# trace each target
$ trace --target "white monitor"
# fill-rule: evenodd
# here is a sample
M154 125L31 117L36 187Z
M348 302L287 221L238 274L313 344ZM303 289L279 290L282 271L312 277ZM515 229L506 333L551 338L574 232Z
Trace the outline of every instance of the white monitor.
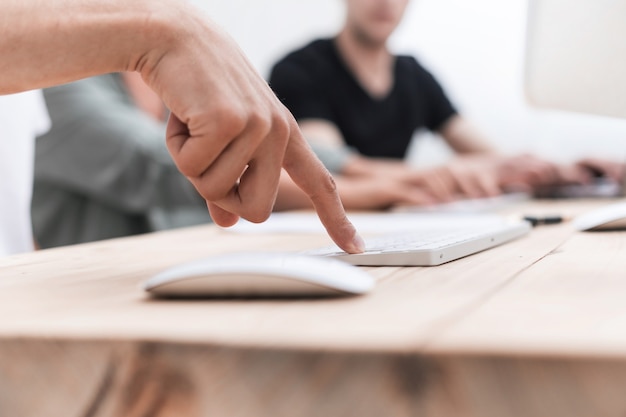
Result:
M626 0L530 0L525 78L526 91L529 101L536 106L616 117L626 118Z

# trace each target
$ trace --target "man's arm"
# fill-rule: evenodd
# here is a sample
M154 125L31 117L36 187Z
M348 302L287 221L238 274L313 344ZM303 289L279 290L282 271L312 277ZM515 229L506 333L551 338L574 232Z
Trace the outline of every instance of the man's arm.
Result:
M378 178L347 177L339 175L335 177L336 184L344 206L349 210L378 210L401 206L421 206L437 203L435 199L424 190L392 179ZM311 209L311 201L293 182L286 174L281 176L279 191L275 207L276 211L303 209Z
M443 168L432 170L417 171L401 160L366 157L354 152L346 152L347 147L339 129L330 121L318 119L311 119L300 122L302 131L327 166L331 165L335 168L334 172L341 177L343 185L339 191L346 208L381 208L379 198L389 202L388 206L404 204L419 205L452 200L456 195L462 194L472 188L462 187L467 181L462 183L452 173L453 171ZM367 196L371 197L376 195L370 207L364 207L361 203ZM287 200L287 194L297 197L297 193L288 193L284 192L280 202L283 206ZM396 192L389 193L390 189L406 193L406 199L399 199ZM380 194L376 194L380 185L391 187ZM339 160L335 157L325 159L322 155L344 155ZM283 183L282 189L288 189ZM321 147L324 152L319 152Z
M483 154L496 153L495 149L490 143L483 133L470 122L460 115L456 114L446 121L439 131L439 133L453 150L459 154L474 154L478 153Z
M361 252L364 246L345 214L331 176L310 150L291 115L278 100L233 41L213 23L187 3L179 0L49 0L44 2L31 0L6 0L0 6L0 25L3 29L0 45L3 57L0 63L0 94L47 86L107 72L138 71L172 112L167 131L168 147L178 167L190 180L207 201L212 216L216 223L225 226L234 224L240 216L253 221L263 221L269 216L275 199L282 165L313 202L323 223L337 244L348 252Z
M531 190L536 187L566 183L584 183L588 181L581 166L561 166L546 160L530 154L523 154L515 156L506 156L498 153L489 143L486 137L470 122L461 116L455 115L441 127L440 133L449 145L459 154L459 158L453 161L446 167L449 172L463 183L463 188L468 191L470 195L480 196L481 192L487 190L489 195L496 193L498 188L502 190L509 188Z
M492 152L476 131L470 125L458 116L454 116L443 128L458 147L471 155L457 158L439 168L424 170L416 170L401 160L365 157L356 153L348 154L342 161L337 173L346 177L368 179L374 184L380 179L393 180L404 187L411 186L414 191L430 196L432 202L444 202L459 197L476 198L498 194L500 190L494 169L486 169L496 165L501 158ZM329 121L315 119L300 121L301 130L307 139L314 144L314 148L326 147L329 155L334 149L337 154L341 154L346 145L339 129ZM475 155L480 155L480 164L477 159ZM477 140L473 141L475 135Z
M346 152L347 146L339 129L329 121L317 119L311 119L300 122L302 131L319 155L343 155L342 159L330 158L336 174L342 179L343 187L339 191L346 207L353 209L369 208L374 209L381 207L380 197L389 206L398 205L417 205L448 201L460 190L456 181L447 179L451 177L439 175L441 170L417 171L401 160L367 157L354 152ZM367 197L376 196L369 207L365 207L361 202ZM390 190L400 191L406 193L406 199L397 198L398 192L386 192ZM390 188L379 194L377 187L384 184ZM320 148L324 148L324 152L319 152ZM329 161L321 160L329 165ZM285 201L284 197L281 202Z

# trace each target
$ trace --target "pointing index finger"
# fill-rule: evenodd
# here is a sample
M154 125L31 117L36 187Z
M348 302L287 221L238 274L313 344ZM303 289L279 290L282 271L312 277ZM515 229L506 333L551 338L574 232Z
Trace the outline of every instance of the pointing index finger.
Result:
M337 245L348 253L362 253L365 249L364 242L348 219L336 189L335 183L332 177L307 144L293 117L290 124L290 139L286 151L283 166L292 179L311 199L321 221L330 236Z

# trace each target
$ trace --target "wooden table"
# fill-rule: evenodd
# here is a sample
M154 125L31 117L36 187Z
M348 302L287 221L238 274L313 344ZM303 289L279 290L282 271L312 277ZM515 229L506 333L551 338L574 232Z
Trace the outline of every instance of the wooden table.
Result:
M146 278L170 265L210 254L247 249L302 249L327 244L328 238L321 235L244 235L203 227L52 250L0 260L0 417L218 416L338 416L460 416L495 417L518 416L626 416L626 233L576 233L569 224L538 227L527 238L439 267L424 268L367 268L379 280L376 291L363 297L328 300L288 301L157 301L146 298L137 286ZM521 213L576 213L599 203L543 202L514 208Z

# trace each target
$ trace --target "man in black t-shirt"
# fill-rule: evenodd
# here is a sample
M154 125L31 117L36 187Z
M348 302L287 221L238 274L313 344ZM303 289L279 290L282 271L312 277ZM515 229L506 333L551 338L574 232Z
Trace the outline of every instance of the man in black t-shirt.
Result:
M413 57L392 55L387 48L387 40L400 22L409 0L382 1L376 0L345 0L347 9L345 26L335 38L317 40L298 50L289 54L274 66L270 79L270 86L296 118L303 132L322 161L336 174L337 185L347 208L376 208L387 205L424 203L446 201L458 196L479 197L496 195L511 185L531 187L547 183L584 181L585 172L574 167L566 169L532 156L505 157L497 154L483 135L456 110L435 78ZM452 162L434 169L417 171L403 161L414 133L422 127L438 133L458 155ZM278 202L286 200L284 183ZM365 191L369 192L371 200L362 198Z
M371 86L354 74L341 52L340 38L316 40L298 51L293 52L276 64L272 72L270 84L279 97L299 121L305 123L311 120L323 121L335 125L346 145L355 149L363 156L403 159L415 130L422 128L445 134L449 125L458 122L458 113L435 78L412 57L388 55L389 62L385 62L385 72L391 72L388 84L377 89L372 80Z

